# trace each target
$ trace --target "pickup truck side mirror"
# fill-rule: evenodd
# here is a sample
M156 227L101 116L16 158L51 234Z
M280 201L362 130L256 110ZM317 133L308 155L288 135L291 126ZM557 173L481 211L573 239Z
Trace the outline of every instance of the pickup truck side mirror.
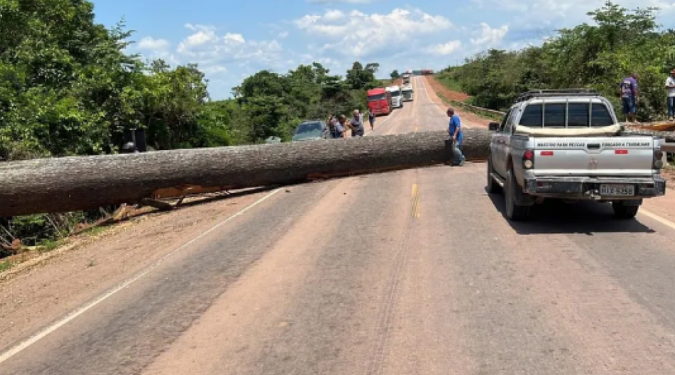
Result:
M501 124L497 122L490 122L489 125L489 130L491 131L495 131L499 130Z

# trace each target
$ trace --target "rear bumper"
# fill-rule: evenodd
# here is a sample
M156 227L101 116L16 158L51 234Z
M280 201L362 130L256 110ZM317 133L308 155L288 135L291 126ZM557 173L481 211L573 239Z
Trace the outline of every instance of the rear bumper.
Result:
M582 177L525 177L524 192L534 196L575 199L630 200L655 197L665 195L666 182L662 177L655 175L656 176L644 178L643 177L635 178L604 178ZM635 195L624 196L606 195L602 195L600 185L633 185Z

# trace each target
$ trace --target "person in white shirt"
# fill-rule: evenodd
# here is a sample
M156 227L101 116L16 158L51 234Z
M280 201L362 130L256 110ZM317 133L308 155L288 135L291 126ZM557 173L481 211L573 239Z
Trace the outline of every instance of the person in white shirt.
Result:
M673 121L675 117L675 68L671 73L671 75L667 77L665 85L667 91L668 101L668 111L669 121Z

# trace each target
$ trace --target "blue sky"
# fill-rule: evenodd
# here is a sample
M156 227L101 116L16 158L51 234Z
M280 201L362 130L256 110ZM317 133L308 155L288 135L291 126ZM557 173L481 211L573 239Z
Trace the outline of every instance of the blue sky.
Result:
M605 0L463 0L431 0L414 2L403 0L194 0L188 1L166 0L94 0L97 21L111 27L124 17L128 29L135 30L132 40L136 42L129 50L149 58L164 58L170 65L198 63L209 79L209 91L213 100L230 97L231 89L248 76L264 68L282 73L317 60L333 72L342 76L354 61L381 63L381 69L377 76L386 77L393 70L425 68L438 69L459 63L466 57L489 48L521 48L529 44L537 44L560 27L573 26L587 20L586 12L601 7ZM661 8L659 20L665 27L675 27L675 1L657 0L621 0L616 2L628 8L655 6Z

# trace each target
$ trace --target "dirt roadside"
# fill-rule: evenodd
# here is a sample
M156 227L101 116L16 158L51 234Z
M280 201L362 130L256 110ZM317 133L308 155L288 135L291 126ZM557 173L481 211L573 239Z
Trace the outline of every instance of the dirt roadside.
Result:
M427 87L429 87L428 93L431 100L444 110L450 105L445 102L439 97L437 93L441 93L444 97L452 100L461 101L466 100L469 96L465 94L452 91L439 82L432 76L424 76ZM465 111L460 108L455 108L456 113L459 114L463 121L469 122L471 126L476 125L487 128L489 123L494 120L489 119L467 111Z
M269 192L259 192L252 194L226 198L165 213L150 214L113 227L95 238L83 239L80 246L64 251L55 250L35 265L13 273L10 277L3 276L0 283L0 351L22 338L45 326L120 283L187 241L197 236L219 222L241 210Z

